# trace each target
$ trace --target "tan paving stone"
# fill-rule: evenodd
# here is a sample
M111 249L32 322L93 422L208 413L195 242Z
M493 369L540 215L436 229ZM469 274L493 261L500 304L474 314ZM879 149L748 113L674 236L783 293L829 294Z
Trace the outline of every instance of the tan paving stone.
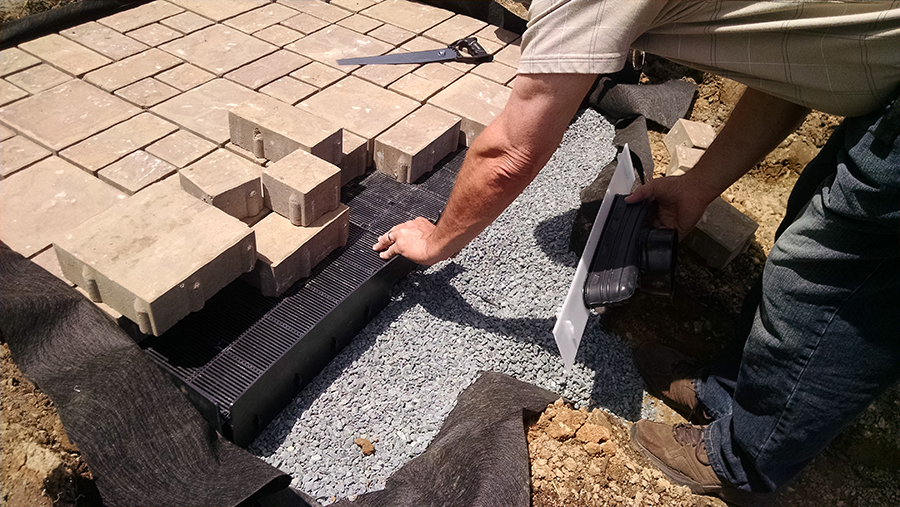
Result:
M417 108L420 103L352 76L349 77L300 102L297 106L367 139L370 156L373 151L375 137Z
M50 155L49 151L33 142L22 136L15 136L0 143L0 174L4 178Z
M128 36L138 40L150 46L155 47L180 37L184 34L178 31L159 23L154 23L126 33Z
M341 170L341 186L345 185L354 179L364 174L367 168L368 154L368 143L366 139L343 129L343 138L342 147L343 157L339 166Z
M337 22L336 24L357 32L364 34L382 25L382 22L359 14L354 14L349 17L343 19Z
M296 150L306 151L332 164L338 164L342 158L341 141L341 127L327 120L277 100L259 94L257 97L231 109L228 116L228 120L232 142L257 156L272 161L277 161L287 156Z
M262 168L224 149L220 149L178 172L181 186L184 191L208 204L216 207L238 219L257 216L263 210L263 193L261 183Z
M96 85L107 91L111 92L123 87L159 73L182 63L180 59L156 48L152 48L148 50L87 74L84 79L88 82Z
M21 44L20 48L40 58L62 70L79 77L86 73L99 68L111 62L112 60L58 34L52 34Z
M215 79L155 106L151 110L155 113L221 146L229 140L228 111L232 108L262 95L235 83L224 79Z
M161 180L177 171L176 167L142 150L137 150L96 173L99 178L129 195L136 193L151 184Z
M108 16L99 20L100 23L120 32L124 33L178 14L184 10L168 2L158 0Z
M278 0L279 3L328 22L329 23L334 23L351 15L351 12L318 0Z
M280 50L272 54L250 63L225 75L225 77L255 90L277 79L285 76L312 61L308 58L286 50Z
M510 89L486 79L472 75L465 75L429 100L427 102L462 118L461 129L461 143L469 146L480 133L499 115L509 98L511 91Z
M329 25L329 23L325 21L305 13L301 13L293 17L283 21L281 24L304 34L311 34Z
M360 12L365 15L419 34L424 32L455 15L452 12L428 5L415 3L404 0L386 0Z
M517 45L521 40L520 35L508 30L506 30L494 25L488 25L473 35L481 42L482 41L489 40L504 45L516 43Z
M374 161L376 169L391 176L401 183L413 183L426 173L432 170L437 162L456 150L459 144L460 118L430 105L425 105L400 121L375 139L375 148Z
M0 106L6 105L28 96L28 92L21 89L4 80L0 80Z
M13 128L53 150L60 150L137 114L139 110L126 102L80 80L73 80L7 106L0 108L0 119Z
M489 79L500 84L505 84L515 78L517 73L517 69L497 61L479 63L471 70L471 74Z
M185 130L179 130L147 146L146 151L170 163L179 168L185 167L210 153L216 149L216 145Z
M423 35L430 38L447 45L458 40L472 35L487 26L487 23L461 14L457 14L451 18L426 31Z
M331 0L329 4L354 12L359 12L363 10L376 4L377 2L370 0Z
M167 184L151 186L116 205L71 231L54 245L65 276L87 290L93 301L106 303L140 326L141 332L159 335L191 312L201 309L207 300L242 273L252 270L256 259L254 234L247 226L218 209L182 192L171 192Z
M262 173L262 183L265 206L289 220L295 226L309 226L326 213L336 209L340 206L340 168L306 152L298 150L265 168Z
M336 63L336 59L350 58L385 54L393 48L388 44L340 26L332 25L316 32L284 47L285 48L332 67L344 72L350 72L359 66L341 66Z
M93 173L134 151L140 149L177 130L175 125L156 116L148 113L144 113L112 127L77 144L60 152L61 156Z
M464 73L451 67L445 65L432 63L423 65L413 72L414 75L424 78L441 86L441 88L445 87L462 77Z
M319 89L325 88L345 77L346 74L330 66L325 65L316 61L312 62L289 75Z
M182 91L187 91L215 78L215 75L188 63L185 63L157 75L157 79Z
M113 60L120 60L148 49L146 45L97 22L92 21L59 32L60 34Z
M253 153L240 147L232 142L225 143L224 149L247 160L248 161L263 168L268 161L263 158L259 158L255 157Z
M299 280L309 276L313 268L335 249L346 245L349 235L349 207L341 204L339 208L325 215L308 227L298 227L291 224L289 220L275 213L270 213L253 227L257 242L257 263L254 271L243 276L245 280L257 287L264 296L273 297L281 294Z
M69 285L74 287L74 284L65 277L60 266L54 249L51 247L30 259L36 264L49 272Z
M40 64L41 60L22 50L17 48L11 48L0 51L0 77Z
M42 64L37 66L31 67L15 74L8 76L6 80L31 94L35 94L51 88L68 81L72 79L70 75L60 71L50 65Z
M293 105L307 97L318 91L316 87L300 81L291 77L287 76L270 83L258 91L283 102Z
M116 95L138 106L146 109L166 100L180 93L180 91L172 87L153 78L147 78L115 91Z
M267 4L269 0L228 0L224 1L210 0L171 0L173 3L178 5L212 20L219 22Z
M442 85L438 83L419 76L413 73L402 77L388 87L388 89L410 98L419 102L424 102L430 97L442 89Z
M736 257L747 250L754 237L758 224L752 219L741 212L721 197L717 197L708 207L695 227L680 243L700 255L712 269L722 269Z
M511 44L494 54L494 61L502 63L517 69L519 64L521 50L519 45Z
M185 11L180 14L161 20L160 23L176 30L184 34L188 34L214 24L210 20L191 11Z
M242 31L249 34L278 23L296 15L297 11L291 9L279 4L267 4L263 6L230 19L224 22L224 24Z
M16 251L28 257L40 252L83 222L89 219L125 198L124 194L89 174L57 157L50 157L3 180L0 190L0 239Z
M390 24L385 24L369 32L367 35L390 44L394 46L398 46L416 37L415 33Z
M164 44L160 48L214 74L219 76L275 51L277 47L236 30L220 25L214 25L200 31L192 33L180 39Z
M446 45L423 36L418 36L404 43L401 48L408 51L422 51L445 48ZM423 67L440 66L454 70L462 74L469 72L475 65L468 63L448 61L449 62L423 64ZM489 51L488 47L484 48Z
M395 81L418 68L421 64L402 64L376 65L364 65L360 66L351 74L357 77L373 83L381 87L386 87ZM397 48L387 53L392 54L406 53L407 51Z
M15 132L9 129L2 125L0 125L0 141L2 141L10 138L14 136Z
M253 33L253 36L277 46L281 47L291 43L303 37L302 33L282 25L274 25Z

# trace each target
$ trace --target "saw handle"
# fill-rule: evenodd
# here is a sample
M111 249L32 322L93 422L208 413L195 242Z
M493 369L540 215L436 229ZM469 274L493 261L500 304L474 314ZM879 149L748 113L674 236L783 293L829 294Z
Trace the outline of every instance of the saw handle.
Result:
M477 41L476 37L467 37L451 43L448 47L455 50L458 55L455 59L457 61L473 63L489 62L493 60L493 55L489 54Z

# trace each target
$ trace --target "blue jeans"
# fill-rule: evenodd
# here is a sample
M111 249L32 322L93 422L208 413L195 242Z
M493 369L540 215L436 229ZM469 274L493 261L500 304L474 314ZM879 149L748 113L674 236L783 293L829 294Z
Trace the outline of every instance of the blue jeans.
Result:
M814 160L807 166L792 192L787 212L763 271L761 290L750 296L746 342L742 341L710 369L709 375L695 382L699 399L715 421L706 428L705 439L711 465L719 477L740 488L752 492L772 492L793 477L881 393L900 378L900 147L897 136L897 100L869 116L846 119Z

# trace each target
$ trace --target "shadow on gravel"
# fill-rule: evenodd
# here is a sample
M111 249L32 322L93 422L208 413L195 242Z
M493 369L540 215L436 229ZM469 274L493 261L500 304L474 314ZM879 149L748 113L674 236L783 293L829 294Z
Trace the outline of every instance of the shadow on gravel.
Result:
M578 210L572 209L561 214L540 222L534 230L534 237L541 251L551 260L558 264L575 268L580 257L572 255L570 248L570 238L574 221Z

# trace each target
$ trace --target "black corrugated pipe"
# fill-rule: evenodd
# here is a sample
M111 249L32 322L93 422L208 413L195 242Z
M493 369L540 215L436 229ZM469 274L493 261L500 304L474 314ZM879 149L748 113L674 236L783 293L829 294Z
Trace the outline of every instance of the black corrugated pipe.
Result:
M109 0L82 0L58 8L30 15L20 19L4 23L0 32L0 49L6 49L19 43L62 30L89 21L94 20L149 2L150 0L113 1Z

